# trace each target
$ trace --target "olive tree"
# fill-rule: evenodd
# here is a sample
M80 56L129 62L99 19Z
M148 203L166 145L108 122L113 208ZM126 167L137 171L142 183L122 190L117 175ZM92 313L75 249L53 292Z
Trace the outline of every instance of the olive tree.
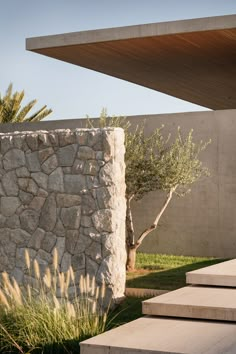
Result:
M174 139L169 136L164 139L163 130L163 126L155 130L150 136L146 137L144 133L144 126L138 127L133 133L128 130L129 124L125 118L119 117L108 118L104 110L99 118L99 127L112 126L118 126L124 128L125 132L125 146L126 150L125 155L126 171L125 175L126 187L126 236L127 258L127 270L131 271L135 269L136 252L144 240L152 231L156 229L162 216L174 195L181 197L185 196L190 190L191 185L196 182L203 176L207 176L209 173L206 167L203 166L199 158L200 153L205 149L209 142L205 143L201 141L198 143L194 143L193 138L193 129L183 138L179 127ZM159 190L165 192L165 200L160 210L156 210L156 215L151 225L136 236L133 221L131 200L141 200L148 192ZM89 125L94 124L88 119Z

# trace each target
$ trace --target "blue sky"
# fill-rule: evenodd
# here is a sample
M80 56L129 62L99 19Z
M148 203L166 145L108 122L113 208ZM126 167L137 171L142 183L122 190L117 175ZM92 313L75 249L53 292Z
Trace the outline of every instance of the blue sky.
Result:
M184 19L232 14L236 14L236 0L98 0L0 0L0 40L1 44L0 61L0 91L2 95L11 81L15 90L25 90L25 103L34 98L38 99L38 108L45 104L54 110L49 119L60 119L98 116L102 108L106 107L109 114L124 115L147 114L203 110L204 108L185 102L149 89L98 73L36 54L25 50L25 38L39 36L86 30Z

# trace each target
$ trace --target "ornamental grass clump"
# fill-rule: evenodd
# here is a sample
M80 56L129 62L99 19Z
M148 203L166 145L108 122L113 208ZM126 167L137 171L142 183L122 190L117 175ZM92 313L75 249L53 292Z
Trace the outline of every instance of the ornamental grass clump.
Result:
M2 272L2 277L0 291L0 353L70 353L79 352L79 342L84 339L98 334L104 331L107 317L107 313L101 305L105 296L105 286L97 287L95 283L95 278L81 276L78 288L75 282L75 274L70 266L66 273L62 273L58 270L57 257L57 252L55 249L52 270L48 267L42 275L37 260L31 261L27 249L25 253L26 266L28 270L28 282L24 287L19 285L14 278L10 278L6 272Z

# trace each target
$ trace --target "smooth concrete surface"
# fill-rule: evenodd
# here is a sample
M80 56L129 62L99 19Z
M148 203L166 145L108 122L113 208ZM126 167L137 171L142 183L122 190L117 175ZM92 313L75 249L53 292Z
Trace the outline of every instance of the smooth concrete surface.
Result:
M81 354L138 354L136 353L168 354L236 354L236 328L235 324L229 323L213 322L197 320L170 319L166 318L150 317L146 316L127 324L85 341L81 343Z
M236 287L236 259L231 260L214 265L186 273L186 283L191 284L208 285L217 286Z
M235 235L236 225L236 153L236 110L223 110L219 111L189 112L184 113L138 116L127 117L132 124L131 130L145 121L145 134L149 135L156 128L164 124L163 132L166 136L170 132L174 138L179 125L184 136L192 128L195 142L212 140L207 149L199 155L205 166L209 167L210 177L204 178L194 184L191 188L191 192L182 198L174 196L160 221L159 227L146 238L139 250L143 252L201 256L211 256L223 258L236 258L236 239ZM140 201L132 201L135 230L137 235L153 223L157 213L163 202L166 194L158 192L151 192ZM14 130L47 130L65 128L80 128L86 124L86 119L77 119L73 120L49 121L34 123L0 124L0 133Z
M188 286L142 302L142 308L143 314L148 315L164 316L211 320L230 321L236 321L236 289L228 288L224 288Z
M229 109L236 108L236 71L235 67L236 45L236 15L221 16L132 26L70 33L32 38L26 39L26 48L31 51L106 74L168 94L212 109Z

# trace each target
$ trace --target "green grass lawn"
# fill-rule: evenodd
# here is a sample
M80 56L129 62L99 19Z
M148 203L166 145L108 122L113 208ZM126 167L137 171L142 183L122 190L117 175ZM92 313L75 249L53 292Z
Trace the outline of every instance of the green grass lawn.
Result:
M136 272L127 272L127 278L126 287L172 290L185 286L185 274L190 271L212 265L226 260L222 259L199 257L176 256L170 255L149 254L137 253Z
M186 285L185 278L185 273L194 270L222 262L227 259L222 259L198 257L175 256L171 255L147 254L137 253L136 271L131 273L127 272L127 278L126 287L170 290L171 291ZM144 298L127 297L119 307L110 314L110 320L108 324L108 329L112 328L136 319L142 316L142 302Z

